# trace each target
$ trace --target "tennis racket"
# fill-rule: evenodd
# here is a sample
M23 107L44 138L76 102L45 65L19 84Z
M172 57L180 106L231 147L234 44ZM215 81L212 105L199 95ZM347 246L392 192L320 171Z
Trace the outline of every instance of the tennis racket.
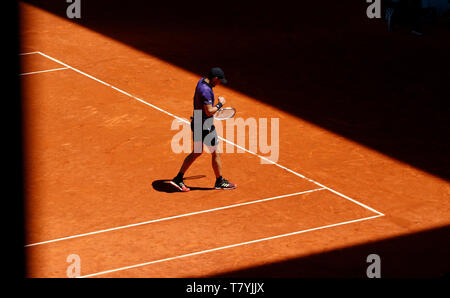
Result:
M236 115L236 111L234 108L230 107L226 107L218 110L214 115L214 119L217 120L225 120L234 117L235 113Z

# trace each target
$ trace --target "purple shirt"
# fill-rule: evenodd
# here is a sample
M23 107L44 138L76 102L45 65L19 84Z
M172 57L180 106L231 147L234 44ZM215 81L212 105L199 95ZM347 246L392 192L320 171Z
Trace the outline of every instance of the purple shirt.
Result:
M194 110L202 110L202 122L203 122L208 118L214 117L212 116L207 116L204 111L204 105L214 105L214 97L215 99L214 93L211 86L206 82L205 83L204 78L200 79L196 87L194 97Z

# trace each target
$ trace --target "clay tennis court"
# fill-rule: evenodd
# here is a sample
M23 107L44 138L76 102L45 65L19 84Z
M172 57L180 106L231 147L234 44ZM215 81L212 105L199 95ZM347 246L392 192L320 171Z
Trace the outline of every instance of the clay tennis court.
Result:
M167 182L176 175L185 154L176 154L171 149L171 141L176 131L171 129L172 122L187 120L192 113L193 88L202 75L174 62L180 59L189 59L190 53L181 58L174 49L172 61L150 53L83 25L33 5L20 2L21 26L20 73L24 129L26 270L28 277L67 277L68 257L75 254L81 259L81 277L366 277L366 256L377 253L381 259L383 276L442 276L449 271L449 253L450 187L445 176L411 164L351 139L233 87L233 75L229 76L230 85L216 87L215 93L227 97L227 103L237 109L240 118L279 118L279 160L270 164L260 163L268 154L251 151L224 153L222 157L225 175L239 186L233 191L212 190L214 178L209 154L203 154L186 174L185 183L194 190L187 193L176 192ZM147 42L172 42L175 50L177 38L169 28L151 27ZM238 146L234 140L222 140L232 146ZM179 34L189 36L189 27ZM238 81L238 72L231 72Z

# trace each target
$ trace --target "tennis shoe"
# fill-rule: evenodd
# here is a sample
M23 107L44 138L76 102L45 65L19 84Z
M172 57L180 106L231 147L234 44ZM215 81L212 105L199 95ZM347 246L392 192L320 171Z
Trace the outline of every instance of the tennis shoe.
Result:
M169 183L171 184L176 187L176 188L182 192L186 192L190 191L190 188L186 187L186 186L183 181L183 180L174 179Z
M217 181L216 181L215 185L215 189L235 189L237 185L232 183L231 183L225 179L224 180L223 178Z

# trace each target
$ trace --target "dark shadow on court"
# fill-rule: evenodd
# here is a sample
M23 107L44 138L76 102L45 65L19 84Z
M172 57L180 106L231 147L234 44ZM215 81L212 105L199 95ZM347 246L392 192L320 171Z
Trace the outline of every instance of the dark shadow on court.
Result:
M301 257L249 268L245 268L208 277L217 278L367 278L367 268L373 261L367 263L367 257L371 254L377 254L380 258L380 272L382 278L423 278L450 277L450 226L438 228L421 232L369 243Z
M99 1L81 1L81 19L71 20L81 25L187 70L202 75L213 65L221 66L225 71L231 88L406 163L446 179L450 178L449 140L450 130L449 82L450 44L448 23L424 24L424 37L413 36L406 31L388 32L386 23L379 19L370 19L366 16L367 2L362 0L340 1L267 2L261 1L212 1L207 4L187 1ZM67 1L27 0L33 4L66 19ZM185 105L191 105L192 94L186 94Z
M171 179L164 179L162 180L156 180L152 182L152 186L154 190L161 192L172 193L180 192L177 188L170 184ZM196 176L184 177L184 181L187 187L189 187L191 191L202 190L215 190L214 186L210 188L204 187L200 187L192 186L190 180L193 180L203 178L207 176L203 175L198 175Z

